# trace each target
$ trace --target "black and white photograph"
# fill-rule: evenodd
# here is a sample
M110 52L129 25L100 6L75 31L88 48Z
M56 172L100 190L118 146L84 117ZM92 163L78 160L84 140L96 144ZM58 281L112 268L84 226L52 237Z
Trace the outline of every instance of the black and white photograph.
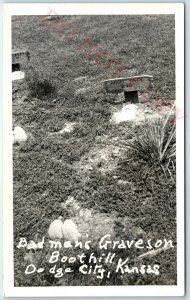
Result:
M140 4L129 6L122 4L50 4L45 5L27 4L7 5L5 17L10 35L6 46L7 90L7 130L6 145L8 160L7 165L12 171L5 178L11 175L4 199L7 237L4 284L8 295L15 296L25 291L23 295L46 296L51 295L51 288L57 287L60 296L75 295L75 287L84 288L84 295L93 295L97 286L101 295L128 295L143 296L143 287L146 295L183 295L184 289L183 241L184 173L184 124L186 116L184 111L183 70L183 4ZM63 287L71 287L65 294ZM31 288L42 288L39 293ZM13 292L7 287L11 283Z

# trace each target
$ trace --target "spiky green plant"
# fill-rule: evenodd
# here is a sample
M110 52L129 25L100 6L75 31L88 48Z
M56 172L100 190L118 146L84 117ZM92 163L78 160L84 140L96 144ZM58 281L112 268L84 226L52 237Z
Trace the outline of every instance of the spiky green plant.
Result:
M159 166L166 176L168 173L173 180L173 175L175 170L176 150L175 133L176 135L175 117L174 113L175 104L174 104L167 116L163 116L159 118L152 120L151 119L147 120L142 124L133 126L129 130L128 132L131 137L131 140L126 142L125 144L129 151L128 152L130 159L128 160L140 160L146 167L147 171L150 171L154 166Z

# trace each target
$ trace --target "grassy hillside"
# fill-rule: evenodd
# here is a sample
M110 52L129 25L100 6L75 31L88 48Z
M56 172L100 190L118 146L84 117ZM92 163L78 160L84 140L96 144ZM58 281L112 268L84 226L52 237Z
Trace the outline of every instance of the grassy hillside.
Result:
M166 96L171 101L175 99L175 24L173 15L139 16L62 16L57 20L48 20L41 16L14 16L12 20L12 49L28 49L31 54L30 64L25 67L27 80L13 82L13 126L19 125L25 129L29 137L27 143L21 147L14 147L13 157L14 169L14 233L16 246L20 237L37 240L46 234L49 224L60 215L74 218L79 227L94 234L96 225L100 236L105 234L105 228L109 229L114 237L127 238L131 237L157 240L165 238L175 241L176 237L175 206L176 197L175 184L170 178L166 178L158 167L146 174L140 161L121 162L127 157L127 151L124 145L125 141L131 138L127 129L134 125L130 123L113 124L110 120L114 107L109 101L117 95L106 94L101 81L114 77L148 74L154 76L155 88L161 101ZM37 276L28 277L23 274L28 259L24 259L26 253L15 248L15 285L73 285L82 284L86 285L119 284L176 284L176 258L175 247L145 262L161 264L161 273L158 277L147 275L140 277L136 274L129 276L114 276L103 281L93 277L86 277L76 272L76 277L65 276L62 282L49 278L47 274L41 279ZM57 90L49 97L31 96L30 83L41 78L50 78ZM92 216L86 219L63 207L68 197L73 197L83 211L90 212ZM73 132L58 133L66 124L75 123ZM40 263L44 259L40 257Z
M50 70L61 88L64 84L69 82L72 88L71 80L88 74L88 78L93 78L93 82L111 78L118 66L122 64L126 68L119 76L149 74L154 76L155 80L155 85L159 92L167 96L171 99L175 99L175 66L174 62L175 58L174 28L175 24L173 15L151 16L143 16L77 16L67 17L61 16L59 20L49 21L39 16L13 17L13 29L12 42L13 48L28 48L31 52L31 61L36 65L44 72L50 72ZM99 62L98 54L103 51L106 51L108 56L106 62ZM112 63L109 68L104 68L107 64L108 58L112 58ZM88 57L93 58L89 61Z

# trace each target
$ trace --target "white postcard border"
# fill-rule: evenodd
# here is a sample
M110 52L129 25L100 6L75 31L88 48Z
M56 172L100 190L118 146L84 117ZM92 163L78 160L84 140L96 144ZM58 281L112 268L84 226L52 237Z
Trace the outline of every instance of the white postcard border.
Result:
M57 4L53 3L41 4L36 3L32 4L23 4L4 4L3 27L3 68L4 82L3 105L3 189L4 211L3 215L4 237L4 255L3 259L4 267L3 271L4 293L5 297L37 297L74 296L78 297L87 296L184 296L184 191L184 119L180 119L176 121L177 151L177 279L177 286L105 286L49 287L14 287L13 274L14 274L13 261L13 189L12 179L13 177L12 164L12 93L11 72L10 68L11 62L11 15L45 15L49 13L50 8L59 14L67 15L71 14L82 15L97 14L101 15L108 14L171 14L175 14L176 20L176 38L175 42L176 48L176 106L182 112L184 112L184 7L183 3L173 3L147 4L140 3L136 4L118 3L67 3Z

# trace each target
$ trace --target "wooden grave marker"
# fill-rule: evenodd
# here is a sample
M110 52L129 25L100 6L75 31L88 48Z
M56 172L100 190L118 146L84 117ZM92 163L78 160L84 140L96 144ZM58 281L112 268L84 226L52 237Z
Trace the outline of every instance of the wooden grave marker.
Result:
M20 71L20 64L25 63L27 63L30 59L30 55L29 51L23 50L25 51L16 51L12 52L12 72L16 71Z
M153 80L153 76L147 75L142 75L140 76L134 76L130 77L122 78L111 79L103 81L104 85L105 88L108 93L116 93L116 94L124 92L124 98L126 102L139 103L138 94L139 91L144 92L149 89L152 89L154 86Z

